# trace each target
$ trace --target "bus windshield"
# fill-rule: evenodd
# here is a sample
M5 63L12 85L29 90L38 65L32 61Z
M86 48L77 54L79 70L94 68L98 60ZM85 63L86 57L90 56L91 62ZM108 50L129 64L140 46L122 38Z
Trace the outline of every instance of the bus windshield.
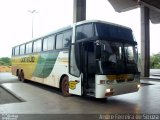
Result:
M98 55L99 57L98 61L99 71L97 71L101 74L107 74L124 73L134 73L138 72L137 69L137 54L136 47L133 45L127 43L115 42L101 40L100 42L99 40L98 48L100 48L100 50L99 52L97 48L97 53L95 53L100 55Z
M133 44L135 42L133 37L132 30L128 28L118 27L120 26L115 26L107 24L101 23L95 23L95 37L96 35L99 39L103 40L101 39L106 40L108 40L120 42L127 42Z

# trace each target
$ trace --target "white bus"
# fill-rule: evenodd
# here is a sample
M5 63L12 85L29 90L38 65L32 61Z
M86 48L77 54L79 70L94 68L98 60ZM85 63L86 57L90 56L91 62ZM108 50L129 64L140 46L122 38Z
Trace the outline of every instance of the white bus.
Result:
M47 35L25 43L13 47L12 52L12 73L17 76L21 81L29 80L37 82L58 88L60 88L64 96L68 96L71 94L92 96L96 98L105 98L111 96L128 93L135 92L139 90L140 84L140 73L138 69L138 60L137 43L134 39L131 29L123 26L111 23L95 20L91 21L84 21L76 23L72 25L56 31Z

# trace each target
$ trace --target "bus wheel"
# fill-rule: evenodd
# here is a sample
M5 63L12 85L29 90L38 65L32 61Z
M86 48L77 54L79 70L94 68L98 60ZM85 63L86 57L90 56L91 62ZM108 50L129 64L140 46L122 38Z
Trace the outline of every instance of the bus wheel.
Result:
M22 69L19 73L19 76L18 77L20 81L25 82L24 73L24 71Z
M19 81L21 81L20 73L19 68L16 73L16 77L17 76Z
M61 89L63 96L68 97L72 95L70 94L69 93L69 85L68 76L64 76L62 79L61 84Z

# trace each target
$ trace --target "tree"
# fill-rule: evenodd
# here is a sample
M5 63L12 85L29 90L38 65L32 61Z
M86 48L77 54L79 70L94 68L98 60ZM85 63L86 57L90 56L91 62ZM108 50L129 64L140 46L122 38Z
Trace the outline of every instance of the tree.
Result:
M0 59L0 65L9 66L11 66L11 59L7 57L3 57L1 58Z
M153 54L150 58L150 68L155 69L160 69L160 54Z

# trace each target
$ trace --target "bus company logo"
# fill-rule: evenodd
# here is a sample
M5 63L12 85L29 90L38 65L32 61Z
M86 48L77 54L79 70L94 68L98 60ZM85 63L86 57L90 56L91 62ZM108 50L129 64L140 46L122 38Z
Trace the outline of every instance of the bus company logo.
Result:
M69 87L72 91L73 90L76 88L76 84L78 84L80 82L76 80L74 81L69 81Z
M31 56L27 57L23 57L21 58L21 62L27 62L32 63L30 62L35 62L35 57L34 56Z

